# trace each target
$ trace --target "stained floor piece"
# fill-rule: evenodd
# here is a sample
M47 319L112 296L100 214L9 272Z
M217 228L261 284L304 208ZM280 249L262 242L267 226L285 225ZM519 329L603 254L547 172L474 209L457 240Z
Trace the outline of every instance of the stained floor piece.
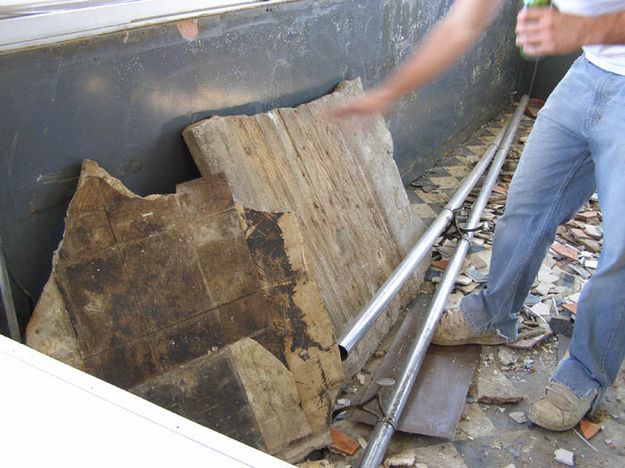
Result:
M417 213L410 204L392 156L392 139L382 118L376 118L361 126L349 121L334 121L327 117L326 109L362 91L360 82L342 82L332 94L296 108L283 108L252 116L214 117L188 127L182 134L201 173L205 176L224 172L236 200L251 208L272 212L291 211L299 221L310 266L329 312L337 335L341 334L363 306L388 277L420 234L423 226ZM373 351L395 320L402 304L406 304L413 296L418 280L409 283L361 344L351 355L346 367L348 373L355 373Z
M145 382L130 391L160 406L168 408L187 418L254 447L272 453L278 453L287 448L288 442L308 436L311 430L302 409L292 373L272 354L250 338L244 338L211 355L204 355Z
M478 351L477 346L441 347L432 345L428 351L398 426L397 430L411 433L451 439L454 435L463 409L466 395L477 363ZM415 337L424 319L423 313L408 313L388 350L385 358L377 369L363 395L360 401L365 402L378 394L380 403L375 398L363 407L382 416L378 404L386 405L393 390L400 377ZM379 419L368 412L356 410L353 416L356 421L374 425Z
M138 197L93 162L85 161L77 190L68 210L64 238L55 254L53 272L28 326L27 343L32 347L123 388L130 388L243 338L252 338L270 352L288 368L301 401L301 406L312 432L325 431L333 398L343 379L342 371L331 323L317 286L309 277L306 266L307 260L296 218L288 213L269 213L248 209L233 201L230 189L224 177L217 174L179 185L175 194ZM285 440L267 441L266 447L283 447ZM288 443L301 435L290 431ZM262 394L267 388L260 386L253 390Z

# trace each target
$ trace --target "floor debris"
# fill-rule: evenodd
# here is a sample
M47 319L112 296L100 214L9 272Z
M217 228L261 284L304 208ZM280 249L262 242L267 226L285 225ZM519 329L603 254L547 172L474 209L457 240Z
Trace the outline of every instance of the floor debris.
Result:
M574 460L576 455L572 452L565 449L560 448L560 449L555 450L554 455L556 461L565 465L570 466L574 466L575 464Z
M593 422L585 418L581 420L579 426L582 434L586 440L589 440L595 436L601 429L601 425Z
M351 456L360 448L360 444L357 439L354 438L342 431L334 427L330 427L330 443L329 447L331 451L339 454L344 455Z
M509 417L519 424L523 424L527 422L528 421L526 416L525 413L521 412L511 412L510 414L509 412Z
M484 404L497 405L514 403L518 403L524 397L505 375L490 369L484 371L479 375L477 383L477 401Z

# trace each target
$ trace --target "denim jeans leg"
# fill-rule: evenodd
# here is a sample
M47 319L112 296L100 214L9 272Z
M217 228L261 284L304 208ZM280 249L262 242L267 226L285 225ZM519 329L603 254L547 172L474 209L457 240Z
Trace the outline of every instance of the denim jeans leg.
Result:
M625 77L594 68L594 80L598 85L595 102L586 119L586 130L595 168L595 178L603 219L603 247L597 269L583 289L578 305L575 328L569 351L570 356L560 364L552 379L571 387L579 397L592 391L598 384L602 392L613 383L625 356L625 190L622 185L625 171Z
M594 166L591 158L589 145L583 133L586 110L594 95L594 90L585 75L586 62L578 60L552 94L538 117L524 150L511 184L505 214L497 221L487 288L464 298L460 306L467 319L478 332L494 325L499 333L509 339L514 339L517 333L516 322L518 313L538 272L545 255L554 239L557 226L571 218L594 191Z

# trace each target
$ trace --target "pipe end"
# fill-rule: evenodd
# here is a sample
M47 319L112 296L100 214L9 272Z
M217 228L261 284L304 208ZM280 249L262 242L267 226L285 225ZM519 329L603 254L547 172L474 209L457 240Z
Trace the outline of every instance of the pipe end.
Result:
M346 348L341 345L339 345L339 349L341 361L345 361L348 357L349 354Z

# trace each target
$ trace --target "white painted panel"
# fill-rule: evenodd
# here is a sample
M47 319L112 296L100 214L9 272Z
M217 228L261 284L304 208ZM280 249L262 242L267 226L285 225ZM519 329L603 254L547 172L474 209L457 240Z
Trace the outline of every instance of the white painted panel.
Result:
M275 458L186 419L94 377L59 362L0 335L0 394L2 398L2 408L0 414L0 439L2 443L2 459L12 466L113 467L118 466L177 467L283 467L292 466Z

